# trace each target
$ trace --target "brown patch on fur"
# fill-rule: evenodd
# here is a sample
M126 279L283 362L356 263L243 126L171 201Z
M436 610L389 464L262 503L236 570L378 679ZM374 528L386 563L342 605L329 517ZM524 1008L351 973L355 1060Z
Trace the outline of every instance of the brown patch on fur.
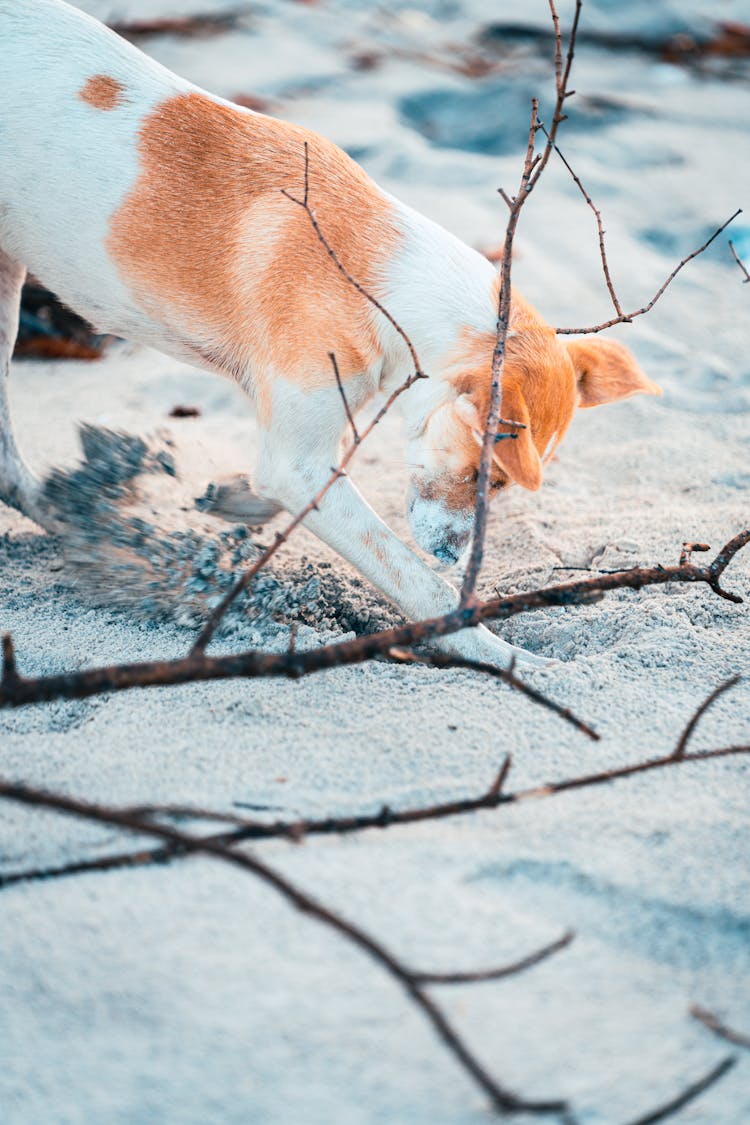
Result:
M84 86L79 90L79 98L96 108L105 111L111 111L123 102L124 98L125 88L119 81L107 75L101 74L90 77Z
M281 376L309 389L334 385L328 353L334 350L343 381L370 368L380 355L372 306L344 279L319 242L304 211L282 195L281 188L301 199L304 189L304 143L309 144L310 202L322 229L343 264L367 289L377 289L379 271L399 237L392 220L392 207L362 169L332 143L303 128L216 102L199 92L169 97L146 118L140 131L140 175L128 198L112 219L108 249L143 308L155 319L174 327L200 352L237 377L250 375L266 421L272 407L268 381Z

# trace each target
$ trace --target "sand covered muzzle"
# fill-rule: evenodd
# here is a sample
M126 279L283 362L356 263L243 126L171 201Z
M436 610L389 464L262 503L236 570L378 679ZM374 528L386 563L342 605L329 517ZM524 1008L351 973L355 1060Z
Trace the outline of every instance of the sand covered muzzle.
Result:
M177 477L172 440L167 436L148 439L89 425L79 427L83 461L72 469L54 469L43 483L43 501L57 526L63 557L63 575L73 582L81 601L128 611L129 615L146 619L167 619L196 628L248 567L257 560L273 538L264 527L264 535L242 523L220 530L199 514L209 509L217 486L212 482L186 519L155 506L149 491L163 491L164 477ZM243 624L252 623L271 638L290 622L303 623L321 632L340 631L368 632L388 627L400 620L397 612L354 574L324 561L314 564L292 543L263 568L225 617L224 632L236 632Z

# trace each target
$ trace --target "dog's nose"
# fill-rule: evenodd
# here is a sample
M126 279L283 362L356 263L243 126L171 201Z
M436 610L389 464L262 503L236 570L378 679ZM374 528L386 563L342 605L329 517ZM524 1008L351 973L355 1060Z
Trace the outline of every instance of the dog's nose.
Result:
M454 546L448 543L444 543L433 550L434 556L443 564L448 566L453 565L457 562L461 552Z

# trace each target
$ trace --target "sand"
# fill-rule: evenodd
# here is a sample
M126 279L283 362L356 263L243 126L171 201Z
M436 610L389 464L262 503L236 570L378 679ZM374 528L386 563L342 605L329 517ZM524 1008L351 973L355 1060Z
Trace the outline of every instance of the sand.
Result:
M586 1125L619 1125L667 1100L731 1051L687 1015L697 1001L750 1033L750 877L747 810L750 762L736 758L667 771L495 812L352 838L262 845L262 856L423 969L467 969L513 960L572 926L578 935L567 951L512 981L439 990L440 1000L493 1074L526 1096L567 1096ZM489 1120L487 1104L397 988L366 958L246 876L207 860L189 859L165 866L17 885L3 889L0 929L0 1120L9 1125L60 1123L471 1125ZM749 741L750 614L702 589L681 587L615 594L599 605L519 617L502 629L505 638L560 661L532 681L588 718L603 734L598 746L510 691L470 673L371 664L288 682L199 684L19 710L0 714L0 775L114 804L175 801L226 810L261 806L274 818L363 811L479 792L511 751L513 789L666 752L700 699L733 672L746 678L710 712L695 738L696 749ZM406 11L328 0L317 5L271 3L253 9L243 30L208 39L153 38L143 45L164 63L224 95L258 94L280 115L319 129L350 150L381 183L479 247L497 246L504 214L495 189L517 181L526 96L551 78L528 43L515 47L502 72L477 81L446 68L489 22L546 25L546 5L427 4ZM748 287L723 239L684 273L649 316L616 331L666 394L579 414L539 494L511 492L493 507L482 590L511 591L569 577L560 567L673 563L685 538L720 545L748 523L749 437ZM747 199L750 91L739 62L696 69L671 66L646 53L582 45L577 55L570 127L560 143L605 214L614 277L626 305L643 305L676 262ZM144 477L140 516L166 531L214 541L231 527L194 508L210 480L251 469L255 422L238 388L135 345L121 343L98 364L19 362L11 382L18 441L39 472L78 464L80 422L168 442L176 472ZM1 629L12 631L24 674L181 654L194 635L191 615L124 600L116 579L87 582L60 543L5 508L0 513ZM399 614L313 537L301 531L275 562L260 616L236 618L216 648L284 647L293 620L303 647L396 622ZM554 324L594 323L608 315L592 218L564 169L554 165L521 219L514 281ZM3 873L119 851L129 843L121 833L3 805L0 869ZM352 474L378 511L404 536L405 452L395 416L361 449ZM585 5L588 27L661 32L710 27L715 6L696 0L689 4ZM700 1125L733 1125L750 1119L750 1055L738 1050L738 1066L679 1118ZM83 6L101 17L222 9L222 3L91 0ZM732 567L726 585L750 597L749 556ZM380 66L355 70L349 60L365 51L385 53ZM750 260L750 226L742 215L732 237ZM721 18L750 20L747 2L722 3ZM247 551L270 541L279 520L250 535ZM197 418L168 418L177 403L199 406Z

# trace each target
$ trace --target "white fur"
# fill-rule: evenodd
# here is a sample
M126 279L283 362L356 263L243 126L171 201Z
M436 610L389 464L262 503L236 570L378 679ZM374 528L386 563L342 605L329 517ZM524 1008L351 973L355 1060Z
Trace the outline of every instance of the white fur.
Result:
M38 485L29 474L12 439L7 408L7 373L23 266L31 270L65 301L99 327L194 361L188 327L162 322L141 307L119 274L105 247L111 217L125 200L138 175L137 135L145 118L166 98L196 88L163 68L93 20L60 0L0 0L0 100L0 497L41 520L36 504ZM407 329L431 378L415 385L401 401L414 460L425 465L424 472L446 469L451 449L436 452L434 419L450 398L449 385L440 376L464 329L494 330L493 267L478 254L433 223L393 199L394 217L404 236L382 282L381 300ZM263 512L271 513L277 504L296 514L323 485L338 461L349 424L337 388L307 392L278 372L261 373L272 392L272 418L263 432L253 483ZM457 605L457 592L394 535L346 478L337 482L305 521L307 526L354 564L412 618L439 616ZM392 390L409 375L408 354L391 326L377 318L384 352L379 368L347 383L347 394L355 410L379 390ZM441 645L462 655L507 666L511 657L542 663L479 628L447 637ZM453 531L467 533L466 517L419 505L413 526L427 547ZM100 112L77 95L93 74L108 74L127 88L127 100L113 112ZM238 376L252 396L251 374Z

